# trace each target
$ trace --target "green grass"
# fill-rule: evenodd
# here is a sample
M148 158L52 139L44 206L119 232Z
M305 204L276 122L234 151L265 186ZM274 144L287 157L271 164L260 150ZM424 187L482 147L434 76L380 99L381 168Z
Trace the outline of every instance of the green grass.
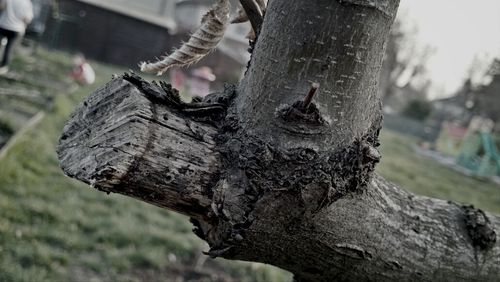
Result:
M466 176L450 168L444 166L428 158L419 155L413 152L412 146L416 143L415 139L397 134L388 130L383 130L381 137L381 147L382 159L381 163L377 168L378 172L387 179L402 186L404 188L417 194L448 200L451 200L466 204L472 204L479 208L500 214L500 185L480 179Z
M99 80L92 87L82 87L72 93L51 93L54 105L40 124L19 139L0 164L0 281L98 281L131 281L142 280L145 272L168 281L170 268L193 264L197 255L207 247L191 231L192 227L186 217L119 195L107 195L64 176L59 168L55 151L55 147L63 126L74 106L94 89L108 81L113 73L122 73L121 69L94 63ZM36 61L41 63L30 66L28 72L22 57L16 59L13 69L26 76L30 83L37 84L37 77L42 81L66 81L65 74L71 67L67 54L42 51ZM244 281L290 281L290 275L267 266L255 271L249 263L228 262L218 259L211 265ZM64 91L59 83L52 89L44 85L38 87L45 93L49 91ZM177 261L172 261L174 255Z

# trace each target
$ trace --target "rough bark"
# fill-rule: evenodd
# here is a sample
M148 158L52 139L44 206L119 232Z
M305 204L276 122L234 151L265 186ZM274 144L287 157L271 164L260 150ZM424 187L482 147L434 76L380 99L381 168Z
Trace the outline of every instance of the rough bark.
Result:
M145 96L137 86L126 80L119 78L112 81L89 97L77 108L66 126L59 145L59 158L66 175L83 181L102 191L119 193L135 197L162 207L171 209L184 214L195 217L206 214L205 208L211 204L210 198L212 178L217 178L220 168L213 138L217 131L211 126L186 119L178 113L164 106L156 104Z
M367 1L315 1L311 4L300 1L270 1L264 26L253 54L251 64L240 86L237 105L241 123L252 133L262 135L267 139L280 139L285 147L309 146L313 145L335 147L350 143L354 138L363 136L372 123L379 122L381 104L377 94L377 79L383 55L383 46L397 6L397 1L380 1L377 5ZM304 99L310 88L312 83L320 83L320 88L315 100L324 121L322 124L306 124L290 123L276 118L278 111L277 106L286 107ZM376 9L379 5L386 8L380 10ZM288 138L280 138L285 134Z
M377 148L381 117L380 104L376 86L386 37L398 4L397 0L370 1L366 0L330 1L272 0L269 5L261 32L255 46L250 66L233 99L234 88L191 104L182 103L174 91L166 85L151 84L129 75L114 80L88 98L75 112L64 131L59 148L60 165L67 174L88 183L101 190L123 194L192 216L196 234L210 244L209 256L269 263L291 271L299 281L493 281L500 276L500 248L496 242L500 218L473 208L449 202L412 195L374 175L373 170L380 157ZM313 83L321 84L312 103L303 103Z
M289 270L305 280L328 280L423 281L441 280L452 281L494 281L499 275L500 249L490 237L491 233L481 231L482 226L499 230L500 218L486 213L490 223L486 225L481 212L449 202L416 196L397 188L376 176L362 192L348 194L323 209L307 208L307 188L297 192L278 188L263 194L253 209L255 219L250 227L234 237L233 243L239 240L226 255L231 258L269 263ZM61 164L67 174L92 185L100 190L128 195L156 205L183 213L195 218L197 222L212 221L213 186L218 182L222 165L220 154L215 149L217 130L213 126L196 121L165 105L155 103L134 84L120 78L112 81L89 97L76 111L66 128L59 147ZM292 181L293 177L284 177L283 181ZM471 219L471 210L478 217Z

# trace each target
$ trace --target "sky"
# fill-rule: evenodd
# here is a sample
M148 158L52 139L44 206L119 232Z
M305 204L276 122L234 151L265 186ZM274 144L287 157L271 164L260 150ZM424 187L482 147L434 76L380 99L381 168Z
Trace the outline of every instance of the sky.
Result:
M475 56L482 58L489 58L500 57L500 0L401 0L398 17L405 22L409 22L415 27L417 44L434 48L435 52L428 61L427 66L433 82L433 87L429 96L433 98L445 97L449 96L460 87Z

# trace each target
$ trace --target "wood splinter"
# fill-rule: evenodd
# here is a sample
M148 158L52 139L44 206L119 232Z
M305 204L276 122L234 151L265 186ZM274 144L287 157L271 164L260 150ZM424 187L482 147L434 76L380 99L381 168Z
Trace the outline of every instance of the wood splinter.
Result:
M319 89L320 85L319 83L312 83L311 88L308 93L306 97L304 99L302 103L302 108L303 110L307 110L312 102L313 99L316 94L318 89Z

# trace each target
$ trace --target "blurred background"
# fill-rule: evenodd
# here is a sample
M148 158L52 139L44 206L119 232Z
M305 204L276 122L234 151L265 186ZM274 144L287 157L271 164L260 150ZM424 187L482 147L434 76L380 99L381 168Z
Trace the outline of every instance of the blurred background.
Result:
M210 0L32 0L35 17L18 43L8 70L0 76L0 281L291 281L291 274L260 264L208 259L200 253L208 247L191 232L192 227L187 218L120 195L107 195L64 176L58 166L55 147L63 126L74 107L90 93L110 80L113 74L120 74L130 69L136 70L139 62L153 59L180 44L199 24L201 17L211 4ZM500 0L467 1L463 0L401 0L400 12L389 37L380 80L380 94L383 98L385 118L381 138L383 159L377 170L386 178L415 193L470 204L491 212L500 213ZM236 83L241 76L249 58L247 36L249 24L232 25L216 52L187 69L174 69L162 78L171 82L188 101L194 93L203 95L221 88L225 82ZM4 38L2 48L8 43Z

